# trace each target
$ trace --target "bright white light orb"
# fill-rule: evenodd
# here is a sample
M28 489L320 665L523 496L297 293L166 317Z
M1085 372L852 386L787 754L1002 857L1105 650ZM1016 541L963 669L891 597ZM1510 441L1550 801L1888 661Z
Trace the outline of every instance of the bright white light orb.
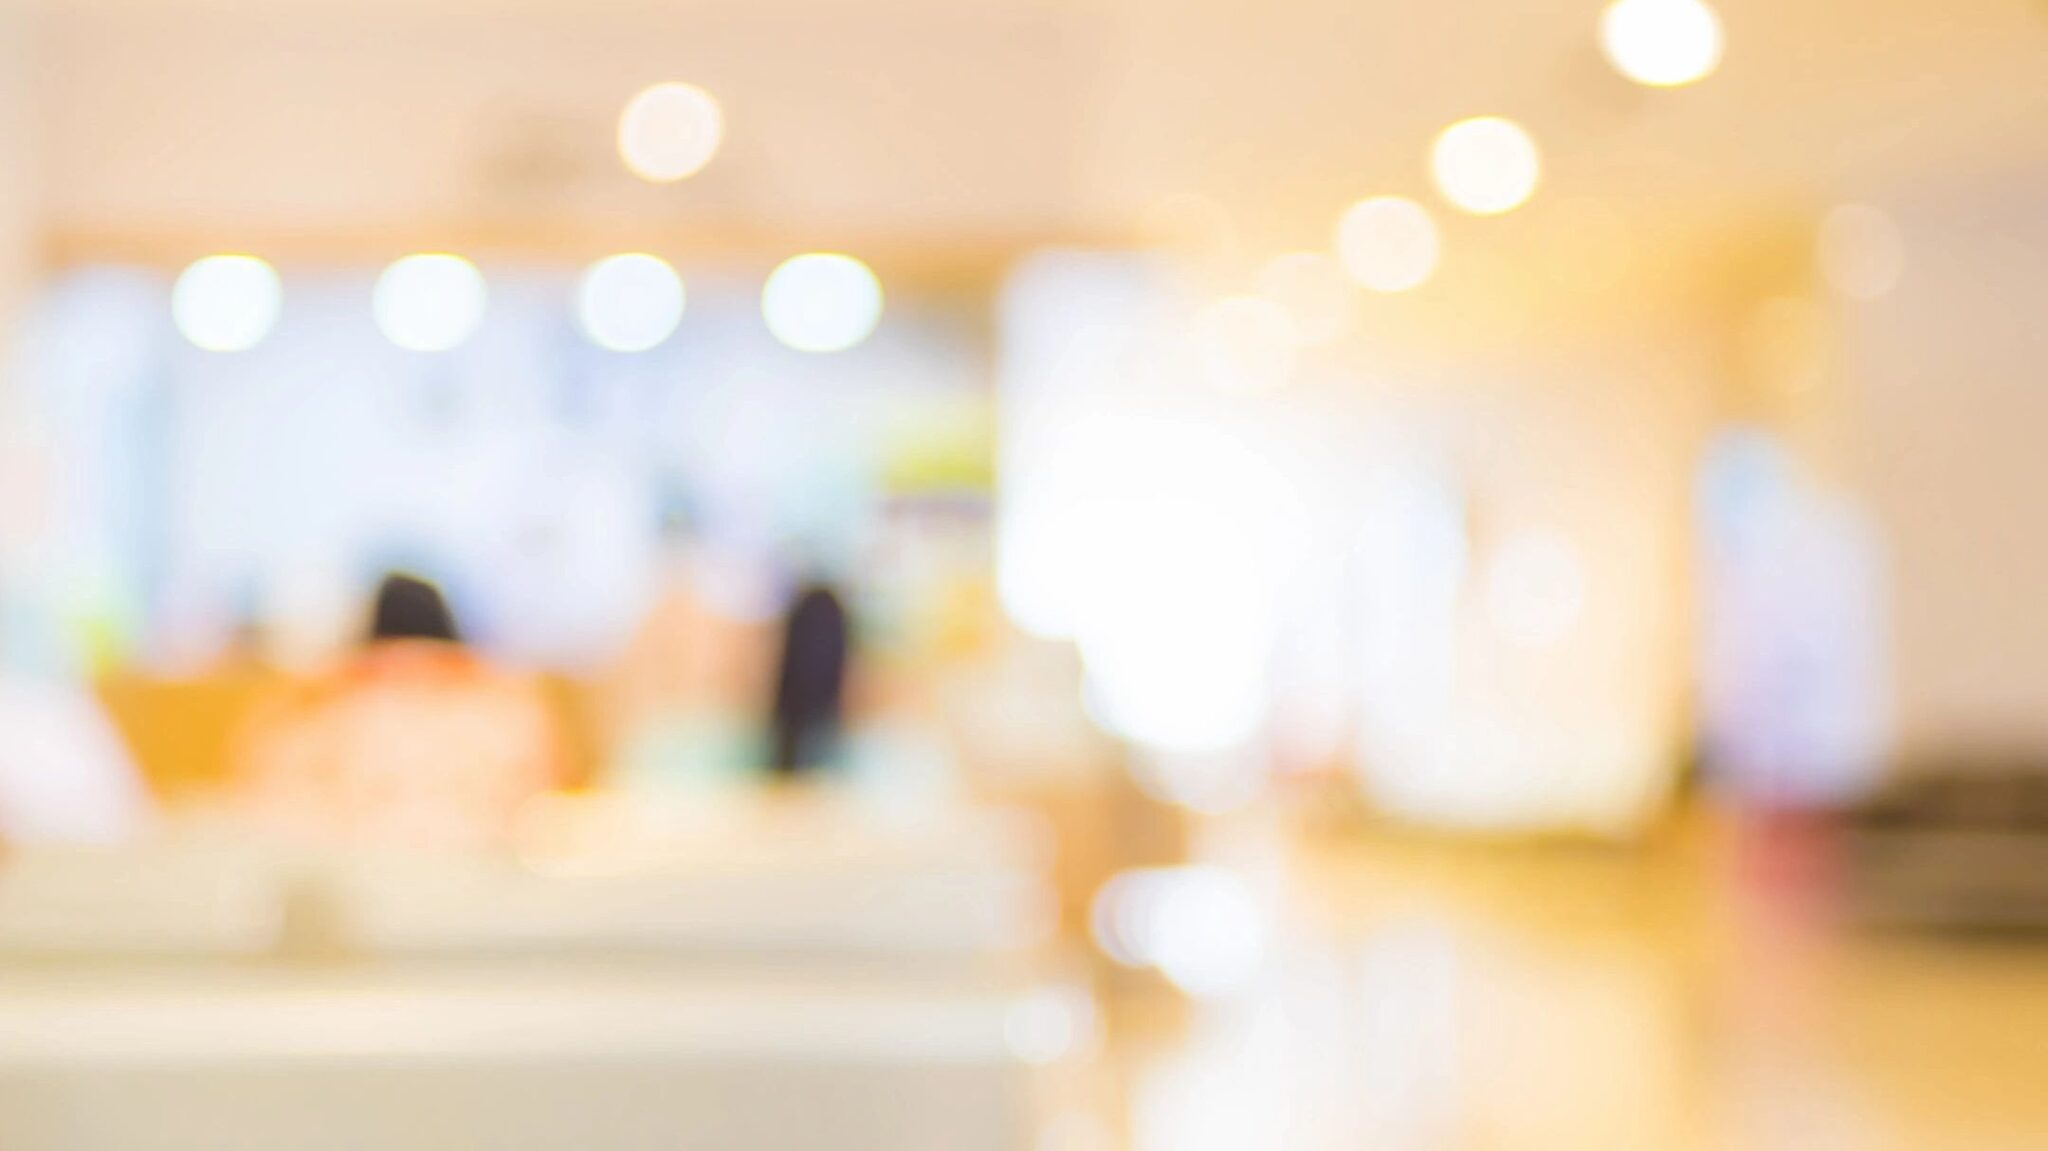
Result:
M1063 491L1046 491L1046 511L1063 522L1039 543L1060 548L1072 585L1047 589L1068 597L1062 606L1082 660L1092 713L1107 729L1150 753L1195 755L1241 748L1261 730L1275 698L1269 671L1290 577L1305 555L1308 534L1298 491L1287 473L1260 448L1210 421L1149 417L1105 417L1074 427L1062 445Z
M247 350L262 341L275 324L281 310L282 293L279 276L269 264L256 257L244 255L214 255L195 261L180 274L172 291L173 320L182 335L195 346L209 351L232 352Z
M1355 289L1334 257L1315 252L1287 252L1274 257L1259 269L1254 286L1258 294L1286 309L1302 345L1323 345L1341 338L1350 322Z
M1485 610L1490 621L1504 637L1523 646L1541 647L1557 642L1570 632L1582 613L1586 596L1586 577L1578 551L1564 535L1548 529L1534 528L1516 531L1501 541L1489 570L1485 590Z
M412 351L447 351L465 342L480 326L486 307L486 281L475 265L462 257L442 252L410 255L390 264L379 277L373 294L373 314L380 331L396 345Z
M1194 317L1196 350L1200 368L1211 385L1225 392L1254 392L1268 390L1284 382L1296 366L1299 336L1289 313L1279 304L1258 296L1230 296L1207 305Z
M631 172L645 180L658 183L678 182L701 171L713 159L724 137L724 120L721 106L709 93L691 84L670 82L653 85L634 96L623 110L618 124L617 145L622 161Z
M1906 259L1904 238L1896 222L1884 210L1865 204L1843 204L1827 212L1819 231L1817 257L1822 275L1835 291L1851 299L1867 301L1882 297L1896 287L1903 274Z
M763 288L762 303L763 319L776 339L792 349L811 352L834 352L850 348L869 338L880 320L884 303L882 288L874 273L857 258L837 253L809 253L790 258L772 272Z
M1600 46L1612 65L1627 78L1647 86L1672 87L1696 82L1715 72L1723 54L1723 33L1718 15L1704 0L1612 0L1603 13L1600 24Z
M1520 125L1504 117L1488 116L1461 120L1445 128L1435 139L1431 156L1432 175L1441 194L1453 205L1466 212L1483 216L1500 215L1521 206L1534 194L1541 177L1540 153L1534 140Z
M579 283L576 302L579 322L588 337L599 346L617 352L640 352L661 344L676 330L686 306L684 283L673 268L660 258L644 253L624 253L605 258L588 267Z
M1116 962L1128 966L1153 968L1182 991L1199 998L1213 998L1239 990L1254 979L1265 960L1269 927L1258 896L1241 875L1213 864L1181 867L1138 869L1117 874L1099 891L1091 906L1091 932L1099 947Z
M1353 204L1340 219L1336 241L1337 255L1344 269L1355 281L1374 291L1390 293L1408 291L1427 281L1434 272L1440 256L1440 241L1436 224L1426 209L1413 201L1400 196L1377 196Z

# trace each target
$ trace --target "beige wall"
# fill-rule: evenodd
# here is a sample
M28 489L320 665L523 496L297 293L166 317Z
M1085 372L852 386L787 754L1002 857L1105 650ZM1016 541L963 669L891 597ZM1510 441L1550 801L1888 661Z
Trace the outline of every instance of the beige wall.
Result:
M1952 185L1886 199L1904 234L1908 264L1898 289L1878 302L1846 306L1843 315L1852 453L1857 482L1879 520L1889 553L1899 738L1908 757L1988 747L2048 755L2048 320L2048 172L1994 171Z
M33 290L39 259L40 162L35 65L35 23L14 0L0 0L0 366L0 398L12 382L11 350L20 309Z
M1689 752L1691 672L1690 497L1699 445L1709 429L1718 382L1703 332L1612 332L1595 346L1532 340L1510 356L1446 366L1434 374L1415 367L1399 384L1360 399L1370 421L1426 447L1463 490L1470 547L1455 615L1455 684L1440 732L1426 733L1413 762L1364 765L1401 780L1388 789L1418 815L1452 823L1622 833L1638 830L1669 796ZM1583 607L1562 634L1535 642L1513 636L1489 610L1489 588L1510 539L1532 531L1560 537L1577 553L1583 576Z

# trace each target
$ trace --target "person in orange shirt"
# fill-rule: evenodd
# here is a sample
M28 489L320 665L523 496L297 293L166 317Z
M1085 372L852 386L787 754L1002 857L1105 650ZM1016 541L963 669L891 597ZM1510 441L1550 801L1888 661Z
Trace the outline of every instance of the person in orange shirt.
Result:
M562 783L564 760L561 726L537 682L493 667L464 646L440 590L421 580L394 573L379 586L368 643L338 667L273 701L253 716L238 754L238 774L261 823L298 840L472 849L504 842L519 808L529 799Z

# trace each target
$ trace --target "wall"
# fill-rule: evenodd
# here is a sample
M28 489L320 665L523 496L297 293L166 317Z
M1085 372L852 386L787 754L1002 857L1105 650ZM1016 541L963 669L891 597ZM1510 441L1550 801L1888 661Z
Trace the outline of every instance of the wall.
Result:
M1989 172L1965 182L1903 191L1882 201L1900 223L1907 251L1904 278L1892 293L1874 302L1846 306L1842 315L1855 481L1882 528L1891 585L1898 735L1901 753L1910 759L1988 748L2048 756L2048 512L2048 324L2041 319L2048 295L2048 171Z
M1184 356L1187 302L1155 267L1094 253L1046 257L1022 270L1005 301L1001 385L1005 436L1001 554L1006 606L1025 627L1078 639L1099 714L1160 760L1161 792L1198 806L1223 803L1233 764L1338 736L1329 758L1354 763L1379 806L1417 822L1466 827L1629 834L1667 798L1687 751L1689 487L1715 380L1701 340L1682 329L1612 332L1582 343L1545 336L1475 354L1470 345L1395 352L1373 340L1310 358L1287 383L1251 395L1218 390Z
M0 0L0 347L9 346L12 328L34 285L38 262L40 191L40 165L35 62L35 21L11 0Z
M12 0L0 0L0 669L19 661L22 655L8 625L15 609L9 592L20 580L21 561L37 531L36 492L43 480L42 464L22 400L19 339L23 311L35 290L40 263L40 179L34 67L34 21Z

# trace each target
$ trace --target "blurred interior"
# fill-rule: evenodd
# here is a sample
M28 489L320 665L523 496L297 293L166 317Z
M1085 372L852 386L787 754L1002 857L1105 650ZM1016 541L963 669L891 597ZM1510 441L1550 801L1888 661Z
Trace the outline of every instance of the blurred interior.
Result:
M803 1148L1223 1151L1239 1148L2009 1148L2048 1134L2048 949L2048 390L2048 40L2039 0L1289 1L827 0L0 0L0 1147L13 1148Z

